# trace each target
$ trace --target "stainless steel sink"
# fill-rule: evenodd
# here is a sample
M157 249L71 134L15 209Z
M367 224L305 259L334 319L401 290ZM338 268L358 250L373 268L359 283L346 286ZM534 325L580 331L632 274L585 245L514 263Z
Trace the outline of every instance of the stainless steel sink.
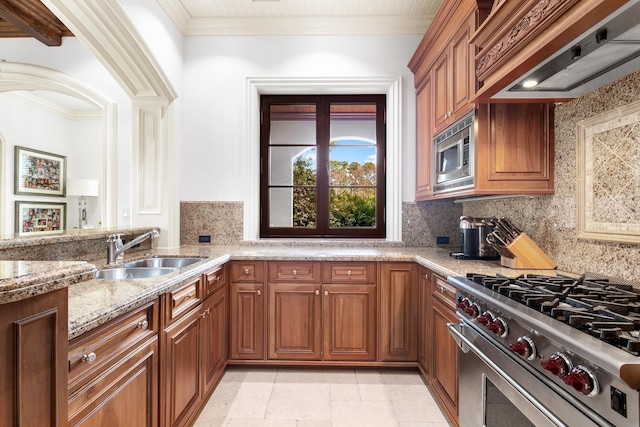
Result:
M192 257L154 257L127 262L122 265L125 267L136 267L159 268L169 267L172 268L182 268L200 261L206 258Z
M175 268L155 268L133 267L123 267L119 268L114 268L99 270L96 274L96 279L110 279L114 280L119 279L138 279L149 278L164 275L172 272L176 270Z

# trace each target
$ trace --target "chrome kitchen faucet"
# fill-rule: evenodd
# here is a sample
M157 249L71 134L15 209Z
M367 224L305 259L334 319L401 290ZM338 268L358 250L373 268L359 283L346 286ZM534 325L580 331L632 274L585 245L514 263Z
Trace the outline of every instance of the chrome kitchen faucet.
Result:
M152 230L135 238L124 245L120 237L122 234L113 234L108 237L107 244L108 244L107 251L107 265L117 265L119 261L121 261L124 255L124 251L140 243L149 238L157 238L161 234L156 230Z

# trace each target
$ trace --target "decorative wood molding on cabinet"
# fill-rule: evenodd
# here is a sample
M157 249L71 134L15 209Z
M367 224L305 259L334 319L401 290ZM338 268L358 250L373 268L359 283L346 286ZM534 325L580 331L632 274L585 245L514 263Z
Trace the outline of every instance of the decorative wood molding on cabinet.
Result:
M476 56L476 75L480 85L473 102L491 102L491 97L521 76L541 63L553 54L623 5L627 0L591 0L587 1L573 0L513 0L497 2L491 13L470 40L479 50ZM537 102L550 102L559 98L542 100L538 98Z

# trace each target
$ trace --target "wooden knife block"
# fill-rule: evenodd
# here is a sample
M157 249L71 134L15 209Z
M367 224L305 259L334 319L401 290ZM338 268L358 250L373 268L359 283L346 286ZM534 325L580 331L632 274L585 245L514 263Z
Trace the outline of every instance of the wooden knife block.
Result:
M546 253L539 248L527 234L521 233L505 248L513 254L513 258L501 256L501 265L509 268L520 269L555 269L557 265L553 260L548 257Z

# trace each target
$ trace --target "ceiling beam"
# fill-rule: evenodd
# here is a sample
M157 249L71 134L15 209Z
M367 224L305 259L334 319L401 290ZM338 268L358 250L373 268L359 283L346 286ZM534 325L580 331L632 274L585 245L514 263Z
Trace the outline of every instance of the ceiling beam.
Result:
M57 17L43 4L38 0L0 0L0 18L11 24L24 33L35 38L41 42L48 46L60 46L62 43L62 37L65 27Z

